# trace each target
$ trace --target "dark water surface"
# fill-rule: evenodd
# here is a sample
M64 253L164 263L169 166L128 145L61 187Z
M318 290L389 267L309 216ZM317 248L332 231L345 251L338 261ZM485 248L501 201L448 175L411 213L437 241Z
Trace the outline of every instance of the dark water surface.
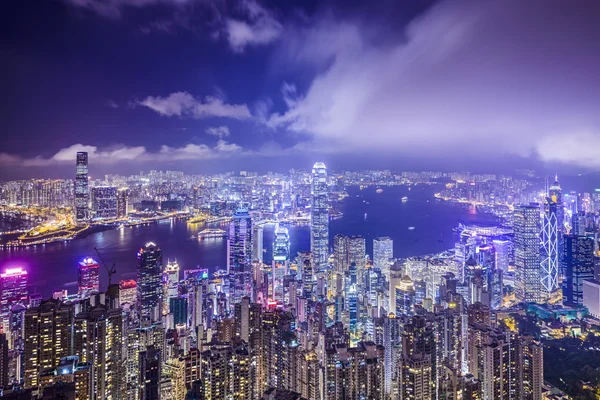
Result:
M214 270L226 267L226 239L191 239L200 231L207 227L202 224L189 224L184 220L166 220L149 225L100 232L81 239L26 248L0 250L0 272L9 267L22 266L28 270L32 288L48 297L54 289L66 287L70 292L76 291L77 262L86 256L97 257L93 249L97 246L107 263L117 265L117 274L113 281L135 277L137 262L136 255L139 248L149 241L157 243L163 250L164 261L175 258L182 269L207 268ZM433 197L434 187L422 185L410 188L402 187L385 188L383 193L376 193L375 188L349 190L350 197L345 199L342 208L344 217L330 222L330 234L362 235L366 238L368 254L372 254L372 239L379 236L390 236L394 241L394 256L407 257L442 251L454 246L454 234L452 230L460 221L493 222L493 217L475 214L473 210L460 206L436 201ZM290 227L291 253L309 250L310 242L308 226ZM265 261L270 262L273 236L273 226L267 226L264 233ZM107 284L106 274L102 271L101 288ZM410 199L404 203L400 200L406 195ZM219 228L226 230L226 225Z

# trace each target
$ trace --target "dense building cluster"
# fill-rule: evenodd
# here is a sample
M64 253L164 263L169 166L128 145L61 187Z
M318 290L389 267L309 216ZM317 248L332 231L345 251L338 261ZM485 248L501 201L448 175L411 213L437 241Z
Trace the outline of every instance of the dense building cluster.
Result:
M77 293L57 289L50 300L28 293L26 271L17 267L0 275L0 383L6 396L20 398L117 399L378 399L382 400L471 399L543 399L544 333L514 322L529 312L574 313L599 317L600 282L596 281L598 260L597 213L584 198L573 206L564 202L558 181L549 187L541 202L513 205L512 226L459 226L455 247L441 254L401 259L395 258L392 237L374 237L369 255L365 236L335 235L330 242L329 222L335 212L331 199L349 182L358 182L354 173L331 177L323 163L316 163L309 175L294 172L288 177L261 177L263 185L249 187L243 183L260 178L249 173L231 179L218 198L209 188L221 184L215 180L182 183L183 176L159 173L147 176L157 189L173 179L191 188L191 196L163 200L188 203L217 217L228 217L226 269L221 270L193 269L165 259L159 243L147 242L137 251L137 278L104 285L100 282L100 263L86 256L78 265ZM78 155L74 213L77 220L89 220L90 215L112 217L128 207L119 204L119 194L142 205L139 193L135 186L97 185L88 190L87 156ZM290 254L289 217L307 214L310 222L310 251ZM263 225L266 218L276 218L271 263L264 263ZM391 173L383 171L370 179L397 181ZM416 178L408 175L397 180Z

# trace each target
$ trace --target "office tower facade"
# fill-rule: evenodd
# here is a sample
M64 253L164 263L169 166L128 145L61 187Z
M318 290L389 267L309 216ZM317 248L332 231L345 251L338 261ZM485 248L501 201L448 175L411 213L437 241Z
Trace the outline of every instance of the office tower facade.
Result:
M415 292L412 280L406 274L395 288L395 312L397 316L402 315L412 315L413 311L413 307L415 303Z
M540 272L541 268L540 257L540 237L541 225L540 210L538 204L516 205L514 212L514 241L515 263L515 277L516 295L518 300L524 302L533 302L540 303L543 299L541 292L541 276Z
M335 235L333 240L334 258L334 269L339 273L343 273L347 271L349 267L347 253L348 255L347 244L347 236L339 234Z
M510 261L510 246L511 244L509 240L496 239L492 242L495 249L495 258L496 258L495 262L496 268L500 270L505 274L508 272Z
M311 199L311 251L313 259L313 269L317 272L326 270L329 253L329 213L328 198L327 175L326 167L322 162L318 162L313 165L312 174Z
M373 266L381 270L385 277L389 272L391 260L393 259L393 240L389 237L381 237L373 239Z
M122 330L123 325L121 309L110 310L103 306L99 306L87 312L78 314L74 320L74 353L79 356L81 362L88 362L92 365L89 398L94 400L107 399L117 400L123 397L121 383L124 378L122 350L123 343Z
M160 315L162 303L162 295L163 291L162 282L162 272L163 266L162 255L162 251L154 242L148 242L138 253L137 288L137 303L140 310L140 321L144 327L160 319Z
M139 400L160 400L161 363L161 351L153 345L149 345L145 351L139 352L139 383Z
M289 274L290 243L288 228L278 227L275 230L275 236L273 246L272 277L271 299L279 304L284 304L284 279Z
M584 281L594 279L594 239L589 237L576 235L563 235L564 242L562 259L564 275L562 284L563 300L563 304L572 306L583 305L583 285Z
M97 186L92 189L92 209L94 218L103 219L107 219L116 218L118 214L118 201L117 188L112 186Z
M129 190L126 188L121 188L117 190L117 218L123 218L127 217L128 213L129 199Z
M388 310L387 308L388 313L396 313L396 287L399 287L403 277L404 277L404 269L402 263L398 261L391 266L388 278L389 284L389 288L388 299L389 297Z
M229 229L229 272L231 279L230 287L231 293L231 302L234 304L240 301L245 296L251 296L252 255L252 219L247 209L239 208L234 213Z
M72 333L74 313L74 306L62 303L57 300L52 299L42 302L39 306L29 308L24 314L24 386L27 388L39 386L39 374L43 369L52 368L59 364L61 358L72 354Z
M264 226L260 224L253 225L252 238L252 261L257 260L263 263L264 257Z
M89 213L88 209L89 205L89 193L88 170L88 152L78 152L76 156L76 166L75 189L75 218L78 223L86 220L89 218Z
M87 257L78 263L78 294L83 297L89 296L92 293L97 293L99 290L99 265L94 259Z
M5 332L8 332L9 317L11 308L17 304L28 305L28 293L27 288L28 276L27 271L19 267L14 268L8 268L5 272L0 275L0 317L2 320L2 324Z
M358 282L362 282L362 278L366 267L366 239L362 236L349 236L347 239L348 265L355 263L358 275Z
M541 234L541 284L542 294L546 299L551 296L549 295L558 289L559 266L558 239L559 232L558 227L558 206L551 198L547 198L544 204L542 229Z
M180 268L177 261L168 261L163 271L162 281L163 287L163 309L162 311L165 316L169 312L170 304L170 299L178 297L179 293Z

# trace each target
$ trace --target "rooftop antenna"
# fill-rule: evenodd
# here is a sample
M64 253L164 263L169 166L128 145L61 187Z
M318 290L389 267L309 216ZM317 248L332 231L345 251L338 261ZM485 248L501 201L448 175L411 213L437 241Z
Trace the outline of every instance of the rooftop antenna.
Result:
M95 246L94 249L108 274L108 285L110 288L112 281L112 275L116 273L116 263L113 262L112 266L109 268L104 260L101 255L99 251Z

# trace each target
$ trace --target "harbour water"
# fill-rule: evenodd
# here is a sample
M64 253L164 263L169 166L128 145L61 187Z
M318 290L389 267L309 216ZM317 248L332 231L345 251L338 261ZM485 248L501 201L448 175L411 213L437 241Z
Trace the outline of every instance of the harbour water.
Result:
M107 264L116 263L117 273L113 280L135 278L137 263L136 255L140 247L150 241L157 243L163 250L164 261L176 259L182 269L207 268L212 271L226 267L226 238L197 240L196 234L208 226L201 223L191 224L181 219L160 221L149 225L123 228L95 233L81 239L26 248L0 249L0 272L9 267L21 266L27 269L32 289L47 297L54 289L65 288L71 292L76 291L77 264L83 257L90 256L97 259L94 248L98 248ZM362 235L366 238L367 253L372 254L372 240L379 236L390 236L394 241L394 253L396 257L408 257L443 251L454 246L454 234L452 230L460 222L494 222L494 217L478 214L468 207L436 201L433 196L435 190L432 186L421 185L410 187L384 187L382 193L377 193L375 188L350 188L341 208L344 217L330 221L330 244L335 234ZM289 229L292 255L310 248L309 226L296 226ZM266 226L264 233L265 262L270 262L274 226ZM105 287L108 279L103 269L101 275L101 286ZM226 225L211 225L210 228L227 229ZM406 196L408 201L401 201Z

